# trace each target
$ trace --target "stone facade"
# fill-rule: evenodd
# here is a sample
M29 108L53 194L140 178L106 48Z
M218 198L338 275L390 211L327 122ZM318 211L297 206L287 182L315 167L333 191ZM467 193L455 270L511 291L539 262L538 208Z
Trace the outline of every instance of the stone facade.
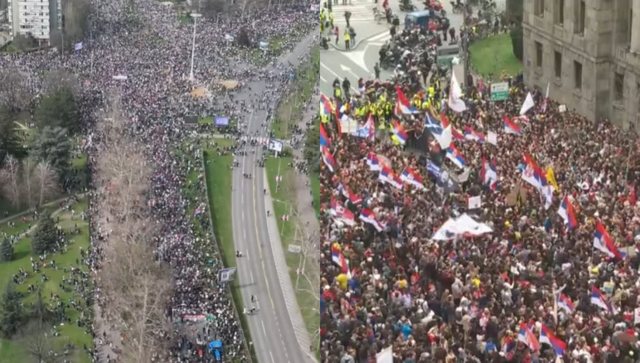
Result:
M640 127L640 0L526 0L524 4L523 24L524 36L524 79L526 84L544 90L550 84L550 97L593 120L600 118L607 118L624 127Z

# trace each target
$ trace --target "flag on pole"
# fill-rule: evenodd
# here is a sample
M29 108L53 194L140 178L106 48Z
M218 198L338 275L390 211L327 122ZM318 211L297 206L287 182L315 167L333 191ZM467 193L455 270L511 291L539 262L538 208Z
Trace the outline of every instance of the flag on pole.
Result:
M466 106L465 102L461 99L462 95L462 91L460 86L455 76L455 72L450 72L452 73L450 85L450 90L449 94L448 103L449 108L455 112L460 113L466 110Z
M524 102L520 110L520 113L518 113L522 116L523 115L535 105L534 101L530 92L528 92Z
M83 49L83 42L79 42L74 45L74 49L75 51L79 51L79 50Z
M545 97L543 101L543 103L541 107L541 110L543 113L546 112L547 105L549 96L549 91L550 83L548 82L546 90Z

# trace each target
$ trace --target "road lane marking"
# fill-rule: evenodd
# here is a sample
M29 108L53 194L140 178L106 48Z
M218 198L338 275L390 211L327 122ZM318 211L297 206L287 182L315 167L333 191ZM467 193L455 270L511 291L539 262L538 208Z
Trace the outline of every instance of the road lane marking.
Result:
M321 62L321 67L339 79L343 79L344 77L339 75L336 73L326 65L322 63ZM351 89L355 92L357 92L357 89L353 87L355 86L352 83Z
M255 180L252 184L253 190L253 199L254 221L254 226L256 234L256 242L258 242L258 248L260 256L261 264L263 272L263 277L266 284L267 288L268 295L273 308L275 311L275 304L273 300L269 283L267 276L266 269L264 261L264 257L262 249L262 246L260 242L260 234L258 226L258 221L256 199L257 201L256 194L256 185Z
M275 363L275 361L271 351L269 351L269 352L271 359L272 363Z
M261 320L261 323L264 335L266 336L267 335L265 325L263 320Z

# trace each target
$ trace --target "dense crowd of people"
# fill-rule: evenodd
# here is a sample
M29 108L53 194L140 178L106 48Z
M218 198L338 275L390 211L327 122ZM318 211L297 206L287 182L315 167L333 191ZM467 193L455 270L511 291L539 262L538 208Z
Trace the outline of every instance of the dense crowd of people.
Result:
M154 168L148 204L152 214L162 227L156 235L157 255L172 266L175 292L167 311L173 322L180 322L185 315L215 314L215 329L203 329L197 339L202 343L216 338L224 342L224 352L227 357L241 360L249 354L244 349L243 338L229 296L217 281L215 266L222 266L218 260L205 267L202 262L212 258L199 255L193 234L191 216L186 213L187 202L182 192L186 176L191 169L198 166L197 160L177 160L174 153L191 135L186 119L223 114L246 124L248 109L255 107L272 107L278 93L291 70L286 66L271 67L268 72L256 64L274 64L275 57L268 52L252 52L242 48L233 40L243 28L249 32L254 43L278 37L284 52L291 49L299 39L311 30L316 17L309 9L310 4L304 3L294 8L282 6L248 12L246 18L237 14L220 17L219 21L202 18L198 19L197 28L195 68L196 86L189 78L193 26L182 24L174 10L155 0L140 0L132 3L113 1L92 1L92 12L90 16L91 38L84 40L82 49L70 54L61 55L52 51L42 51L25 54L5 54L0 56L0 68L14 69L29 75L29 86L35 95L42 92L44 77L48 71L65 70L77 75L80 85L79 104L87 135L90 168L99 156L101 136L93 125L101 120L100 112L108 106L110 95L117 94L128 122L130 135L143 146ZM213 94L202 98L194 97L191 92L197 85L214 91L217 81L238 80L241 88L250 81L263 83L266 91L263 100L235 100L232 95ZM117 361L119 342L113 342L107 326L96 332L94 359L102 361ZM172 349L172 361L196 361L203 348L187 337L181 337ZM92 218L91 229L93 248L89 259L96 270L100 266L101 242L109 232ZM96 199L105 196L91 192L90 217L98 215ZM100 305L102 291L98 290L95 295ZM253 63L248 60L248 55L261 59Z
M640 173L638 140L633 130L616 128L608 119L592 122L546 98L540 90L528 90L519 78L509 79L510 91L507 101L490 101L490 92L480 81L464 90L465 111L455 112L447 100L450 90L447 82L368 82L357 95L323 98L322 158L321 337L322 362L372 362L384 350L391 346L394 362L636 362L640 353L638 337L640 290L639 270L640 208L636 194ZM442 226L466 214L478 225L491 229L490 233L475 233L468 225ZM535 104L523 117L519 111L529 91ZM441 136L448 126L452 133L448 144ZM481 205L469 205L480 196Z

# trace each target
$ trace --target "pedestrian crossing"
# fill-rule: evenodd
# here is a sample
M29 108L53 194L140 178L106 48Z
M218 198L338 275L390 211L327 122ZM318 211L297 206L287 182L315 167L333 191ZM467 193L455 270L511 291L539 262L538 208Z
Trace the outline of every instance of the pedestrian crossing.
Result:
M344 17L345 12L347 11L351 12L350 22L372 22L376 20L374 15L373 8L377 7L381 10L381 6L376 4L372 1L363 1L351 0L352 3L349 5L341 5L343 0L338 0L338 5L334 5L332 9L336 20L340 22L345 22Z

